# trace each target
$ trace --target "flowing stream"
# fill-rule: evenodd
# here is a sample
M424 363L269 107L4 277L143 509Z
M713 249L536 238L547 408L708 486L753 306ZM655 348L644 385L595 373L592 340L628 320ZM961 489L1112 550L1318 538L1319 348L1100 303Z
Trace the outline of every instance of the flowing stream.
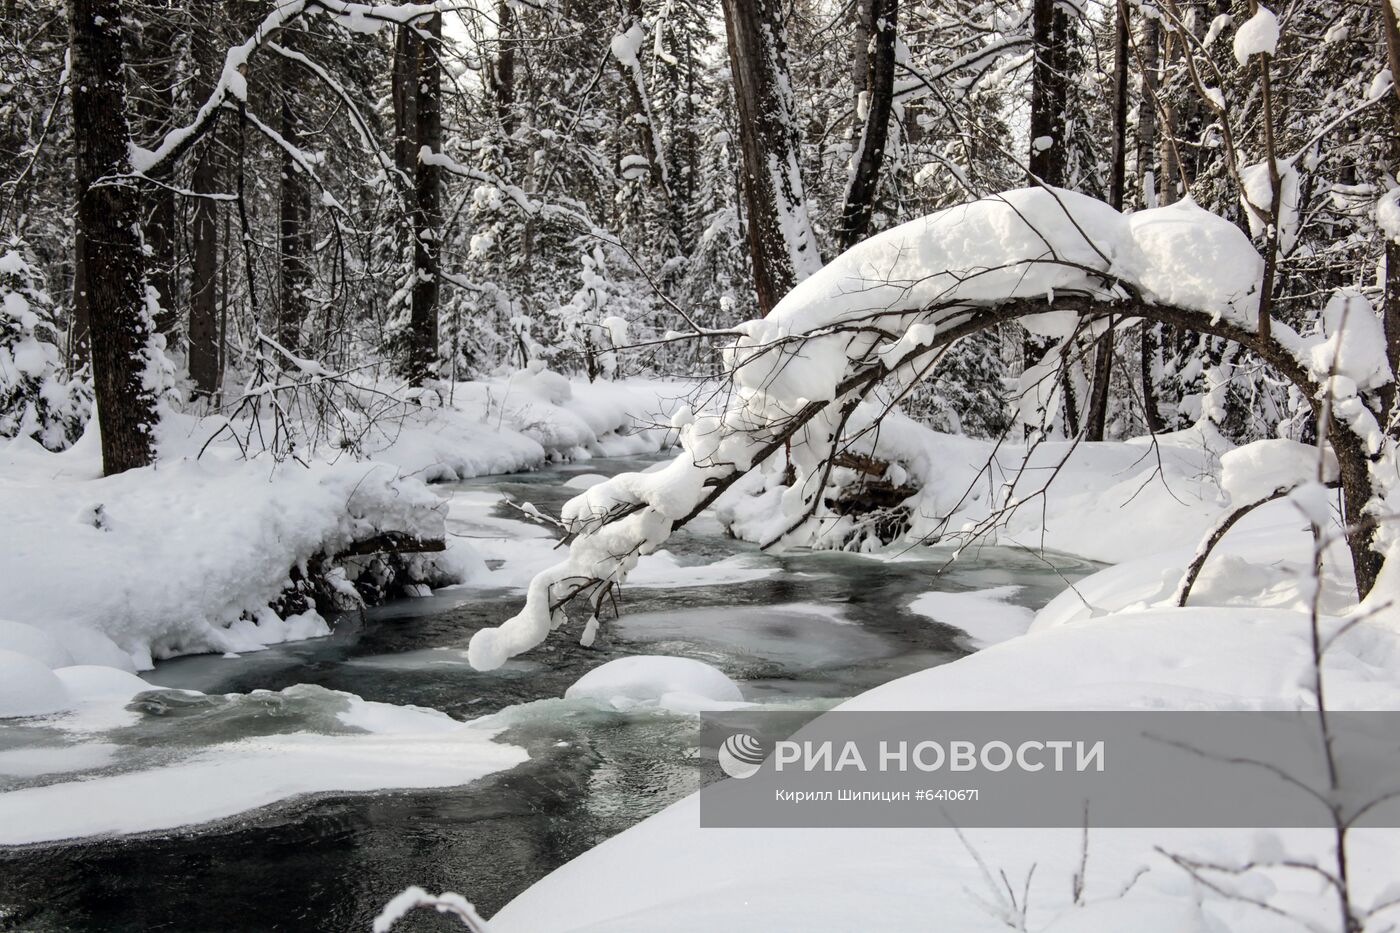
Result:
M636 584L624 589L621 620L605 623L593 648L581 648L574 626L497 672L478 673L466 663L464 648L477 628L501 621L519 607L529 569L554 561L549 532L502 502L529 502L551 515L593 475L643 468L646 460L597 460L456 485L451 531L469 539L509 586L467 585L340 619L332 636L232 658L205 656L163 662L145 676L154 686L198 690L216 697L187 704L174 694L143 695L137 738L155 747L177 734L184 743L229 741L257 728L260 707L216 696L309 683L379 701L436 708L462 720L498 713L509 726L500 739L528 749L529 762L461 787L302 798L217 823L170 832L0 850L0 930L366 930L384 902L408 884L461 892L488 916L550 870L695 790L718 772L692 754L695 719L655 710L617 711L595 702L562 699L565 690L589 669L620 656L640 654L678 655L706 661L737 680L749 701L820 709L894 678L961 656L961 632L907 611L912 597L931 590L966 591L1015 584L1017 603L1036 608L1093 565L989 547L948 566L946 552L924 549L882 559L827 552L769 555L729 538L708 518L674 536L664 557L642 562ZM316 730L316 711L289 706L277 712L297 728ZM446 921L421 911L398 929L449 929Z

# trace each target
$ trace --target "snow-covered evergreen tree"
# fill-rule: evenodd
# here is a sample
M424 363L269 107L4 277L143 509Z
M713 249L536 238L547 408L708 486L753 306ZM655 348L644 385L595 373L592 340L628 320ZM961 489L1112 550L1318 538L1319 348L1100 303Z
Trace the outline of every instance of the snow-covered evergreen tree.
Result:
M52 299L45 290L42 277L34 265L24 242L15 238L0 248L0 437L28 437L51 450L62 450L76 440L91 416L92 392L89 382L68 373L60 351L61 337L56 328Z

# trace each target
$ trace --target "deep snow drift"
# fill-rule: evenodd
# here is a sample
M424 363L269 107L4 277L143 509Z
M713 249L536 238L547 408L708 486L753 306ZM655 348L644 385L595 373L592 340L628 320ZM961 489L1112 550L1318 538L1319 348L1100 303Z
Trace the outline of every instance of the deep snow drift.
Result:
M532 468L549 459L656 450L666 432L649 429L652 418L681 387L656 382L573 384L549 371L526 371L493 382L459 383L372 431L364 447L371 460L314 459L306 466L239 459L227 440L198 452L217 427L217 419L198 420L168 412L163 423L159 465L102 479L94 431L71 450L54 454L25 439L0 446L0 513L6 516L7 546L0 556L0 617L42 628L78 661L144 670L157 658L197 652L245 651L286 640L326 634L326 623L313 611L280 619L270 607L314 557L332 558L354 544L388 532L422 540L444 539L448 507L424 482ZM409 563L410 579L431 585L461 582L483 572L480 557L462 540L452 540L446 553L415 556ZM353 605L351 580L370 560L345 561L328 575Z
M1320 831L1095 830L1089 834L1084 897L1077 904L1073 893L1083 851L1079 830L967 830L964 840L950 830L750 830L699 828L698 797L691 797L578 858L530 888L492 919L493 933L621 933L851 929L900 933L929 926L969 933L1005 930L1017 914L1008 908L1000 873L1018 893L1027 884L1030 908L1019 930L1085 933L1273 933L1285 927L1279 916L1193 882L1164 852L1235 864L1272 854L1329 865L1331 834ZM1297 709L1312 703L1309 617L1296 611L1236 608L1142 610L1071 619L1053 605L1040 615L1039 631L870 691L839 707L852 710ZM1362 622L1343 634L1326 659L1329 704L1338 709L1400 709L1400 638L1393 632ZM1305 923L1330 923L1336 909L1331 893L1305 873L1267 866L1224 881L1226 890L1244 890ZM1349 850L1354 894L1363 907L1384 896L1400 853L1400 835L1393 831L1353 831Z

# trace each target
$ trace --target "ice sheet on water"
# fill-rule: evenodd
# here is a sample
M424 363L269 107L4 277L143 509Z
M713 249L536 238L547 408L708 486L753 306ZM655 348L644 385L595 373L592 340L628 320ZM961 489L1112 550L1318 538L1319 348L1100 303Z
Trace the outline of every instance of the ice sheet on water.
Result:
M773 606L705 608L625 614L612 625L623 639L642 643L675 642L705 649L716 644L724 646L726 653L744 655L794 668L816 668L887 656L895 652L895 647L883 638L849 622L835 608L796 603Z
M347 659L344 663L351 666L376 668L384 670L417 671L450 668L471 669L465 648L434 647L391 653L370 655ZM513 659L499 669L505 673L533 673L545 667L540 662L527 659Z
M773 576L781 569L775 564L765 565L765 559L754 555L740 555L709 563L685 563L684 559L669 551L661 550L652 555L629 575L626 587L665 588L723 585L748 582Z
M1025 634L1034 619L1033 610L1009 602L1019 591L1020 587L1012 585L974 592L948 592L938 591L922 594L911 603L910 610L938 622L957 627L965 632L973 647L980 648Z

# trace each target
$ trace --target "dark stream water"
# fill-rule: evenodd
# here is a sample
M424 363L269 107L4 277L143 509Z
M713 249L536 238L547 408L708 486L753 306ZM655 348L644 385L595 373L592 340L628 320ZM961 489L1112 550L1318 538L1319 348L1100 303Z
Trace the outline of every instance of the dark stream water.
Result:
M463 893L489 915L544 874L719 776L712 765L691 755L695 720L656 711L615 712L591 703L558 699L586 671L613 658L636 654L681 655L714 664L740 683L747 700L817 708L960 655L959 632L907 611L906 604L920 592L1020 585L1016 601L1036 608L1092 566L1058 558L1054 572L1037 556L990 547L936 575L945 558L934 551L894 561L831 553L754 554L754 547L725 538L712 523L678 534L667 547L682 564L699 565L743 554L768 576L720 585L627 588L620 622L605 624L593 649L578 647L576 627L494 673L472 671L462 653L472 633L513 613L523 600L519 588L460 587L340 620L329 638L280 646L236 659L201 657L164 662L146 677L152 684L221 694L310 683L376 700L436 708L462 720L505 710L511 726L499 739L527 748L532 758L518 767L457 788L318 796L296 800L210 825L133 837L0 849L0 929L34 931L117 931L366 930L384 902L409 884ZM613 460L556 467L523 476L482 479L456 487L465 500L500 494L552 513L578 490L564 485L572 476L639 468L644 462ZM527 528L502 523L519 515L499 506L491 518L474 525L469 512L453 528L475 542L489 564L501 563L489 536ZM396 930L452 930L447 920L420 911Z

